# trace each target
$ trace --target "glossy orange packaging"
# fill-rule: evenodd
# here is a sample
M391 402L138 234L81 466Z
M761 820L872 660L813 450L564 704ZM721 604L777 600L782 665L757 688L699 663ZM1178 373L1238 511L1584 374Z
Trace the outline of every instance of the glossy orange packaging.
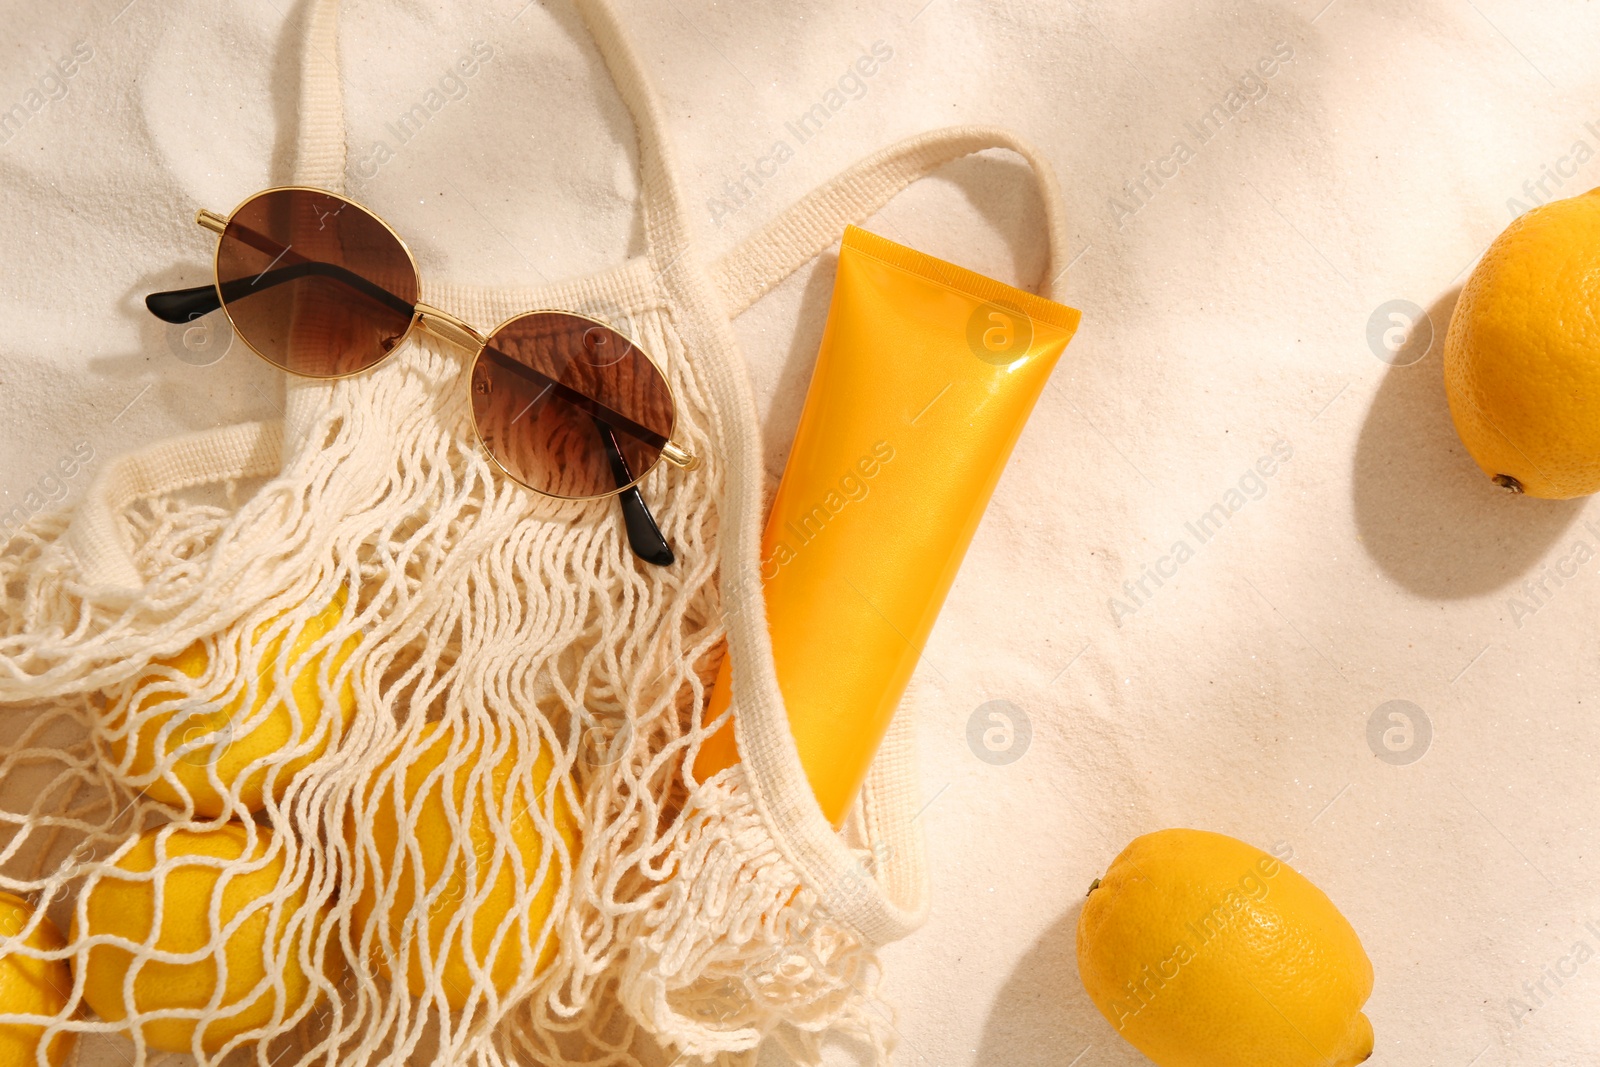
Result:
M827 324L792 450L766 525L762 550L763 587L777 676L800 759L824 814L839 826L859 791L1007 459L1056 362L1076 329L1080 312L850 226L843 238ZM707 739L695 766L701 780L739 761L732 726ZM730 703L730 663L725 659L711 697L708 718L720 715Z

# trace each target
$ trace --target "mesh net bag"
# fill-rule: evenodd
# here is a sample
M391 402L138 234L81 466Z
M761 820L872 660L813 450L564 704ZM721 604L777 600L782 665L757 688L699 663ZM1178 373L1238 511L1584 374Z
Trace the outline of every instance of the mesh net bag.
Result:
M926 907L909 716L899 715L844 834L833 831L812 799L786 726L763 617L757 563L764 483L754 406L728 320L915 179L966 153L1002 146L1025 155L1040 178L1056 258L1064 225L1050 172L1028 147L1000 131L965 127L919 136L863 160L718 261L705 263L692 245L654 103L607 5L579 5L639 129L645 254L610 272L542 290L424 286L423 297L482 328L528 308L568 308L616 322L662 365L679 402L679 434L703 462L692 472L658 469L641 485L679 559L671 568L639 566L607 501L554 505L503 479L473 441L461 353L414 339L373 372L333 382L289 381L283 418L179 437L109 463L75 511L36 515L0 552L0 889L32 906L0 911L0 964L44 972L57 1000L0 1015L0 1036L24 1034L33 1062L153 1063L190 1053L203 1062L342 1065L747 1062L770 1035L801 1062L816 1062L830 1033L885 1061L893 1042L893 1013L880 997L877 947L915 928ZM344 163L335 0L313 0L307 14L297 183L340 190ZM702 783L691 772L700 743L723 724L702 715L724 648L733 660L735 725L744 762Z

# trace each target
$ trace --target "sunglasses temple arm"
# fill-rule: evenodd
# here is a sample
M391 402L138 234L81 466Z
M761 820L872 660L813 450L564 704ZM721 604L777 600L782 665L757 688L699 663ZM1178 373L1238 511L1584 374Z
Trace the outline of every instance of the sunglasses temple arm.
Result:
M149 294L145 300L148 310L165 322L181 324L219 309L224 299L232 301L305 276L322 276L343 284L365 297L410 317L414 312L414 306L399 296L341 266L317 261L302 261L273 269L255 277L234 279L218 287L213 285Z
M625 490L618 496L631 549L641 560L659 566L668 566L675 562L675 557L635 484ZM617 484L623 487L633 480L612 428L596 416L594 421Z

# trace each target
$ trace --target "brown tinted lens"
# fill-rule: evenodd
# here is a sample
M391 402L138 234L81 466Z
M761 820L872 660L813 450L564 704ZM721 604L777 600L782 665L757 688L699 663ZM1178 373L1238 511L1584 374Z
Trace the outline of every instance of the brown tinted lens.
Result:
M474 366L471 391L477 427L486 447L514 478L539 491L562 498L595 497L613 493L644 475L655 464L673 430L674 406L666 381L644 353L616 331L581 316L555 312L535 312L510 321L492 336Z
M418 295L417 272L404 246L385 226L364 209L330 194L303 190L277 190L260 194L235 211L220 241L216 265L220 292L236 331L256 351L286 371L312 377L339 377L375 365L397 345L411 324Z

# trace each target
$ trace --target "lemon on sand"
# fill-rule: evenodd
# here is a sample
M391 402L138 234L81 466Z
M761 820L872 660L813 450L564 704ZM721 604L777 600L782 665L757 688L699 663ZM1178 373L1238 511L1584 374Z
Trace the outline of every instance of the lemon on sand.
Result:
M359 642L359 634L351 634L336 651L326 642L309 656L306 652L342 619L347 596L342 592L295 631L286 656L293 708L274 687L274 677L287 633L282 627L262 646L250 712L241 710L247 691L243 684L226 705L199 700L181 690L163 670L148 671L107 711L106 728L118 732L108 742L111 757L125 775L139 782L165 765L167 773L141 786L147 795L179 808L188 796L198 814L214 818L226 811L226 795L213 785L209 770L248 811L261 810L270 771L274 796L281 799L291 779L323 753L333 732L332 723L324 723L319 681L325 672L331 678L344 664ZM203 676L211 660L204 642L196 642L172 657L155 663L195 680ZM347 728L355 711L355 696L349 674L336 695L340 719ZM310 741L307 752L274 766L269 757L281 750ZM278 618L256 627L255 640L260 642ZM124 767L130 736L136 749ZM234 679L225 679L217 685L220 693ZM333 657L324 672L324 658Z
M487 974L497 995L504 997L516 982L550 915L561 883L561 850L570 858L575 848L576 826L564 799L557 793L553 820L560 837L540 873L544 841L532 811L544 809L553 768L549 750L541 747L529 776L513 784L517 748L513 743L487 776L479 778L468 796L470 773L484 761L482 741L475 743L452 776L439 771L451 751L469 743L456 727L432 723L424 727L404 766L403 786L398 771L380 780L399 754L392 752L364 787L359 811L347 827L358 870L365 872L351 916L358 937L365 937L382 891L394 886L383 925L370 933L373 956L381 972L388 975L387 955L398 952L407 937L407 985L413 997L427 996L429 973L440 973L446 999L452 1010L462 1010L475 983L463 947L469 936L473 962ZM507 925L498 951L490 961L491 942L520 898L525 910ZM546 942L532 971L543 970L557 950L553 934ZM354 819L361 818L370 829L375 855L362 846ZM408 918L437 887L438 894L407 930ZM449 817L452 811L468 839L458 842ZM476 863L472 889L468 887L468 850ZM423 877L421 889L416 885L415 864L420 859ZM520 857L521 873L513 869L512 850ZM426 935L427 967L418 940ZM488 875L498 855L499 863L491 885ZM509 816L501 805L509 797ZM446 801L445 781L452 782Z
M57 1015L67 1006L72 988L72 977L65 959L46 960L14 950L0 955L0 1014ZM43 1040L46 1026L21 1023L0 1023L0 1065L35 1065L39 1044ZM0 891L0 941L23 933L35 911L24 899ZM58 951L65 946L60 934L50 919L41 917L36 927L22 943L26 948L43 951ZM58 1065L64 1063L76 1039L72 1032L58 1032L51 1040L46 1061Z
M1361 1010L1372 989L1373 969L1353 929L1323 893L1280 860L1229 836L1190 829L1169 829L1136 838L1091 888L1076 929L1079 972L1090 998L1119 1033L1160 1067L1233 1067L1245 1064L1279 1067L1349 1067L1371 1056L1374 1032Z
M1463 288L1451 319L1443 356L1446 392L1457 433L1477 464L1501 486L1537 497L1568 498L1600 491L1600 189L1577 197L1551 202L1521 215L1493 242Z
M216 955L206 954L184 963L145 959L132 980L133 1013L151 1013L167 1009L191 1009L189 1015L137 1021L145 1042L157 1050L190 1052L197 1025L201 1026L200 1047L210 1053L247 1031L286 1020L305 1004L311 986L300 962L300 949L313 932L302 911L307 900L303 887L287 884L283 851L263 862L274 842L272 832L257 827L252 848L245 827L231 823L212 830L147 831L88 891L86 926L73 925L73 942L106 934L163 952L191 953L208 948L223 929L211 926L209 912L220 893L219 918L225 927L247 913L222 946L220 971ZM131 1014L124 998L124 979L138 955L115 942L90 945L83 960L84 999L104 1020L123 1021ZM197 1019L221 983L219 1006L200 1024ZM151 930L158 902L162 917L159 931ZM165 862L157 864L157 838L163 842ZM281 975L282 992L263 981ZM276 917L271 914L272 899L282 900ZM319 909L311 922L320 924L325 913Z

